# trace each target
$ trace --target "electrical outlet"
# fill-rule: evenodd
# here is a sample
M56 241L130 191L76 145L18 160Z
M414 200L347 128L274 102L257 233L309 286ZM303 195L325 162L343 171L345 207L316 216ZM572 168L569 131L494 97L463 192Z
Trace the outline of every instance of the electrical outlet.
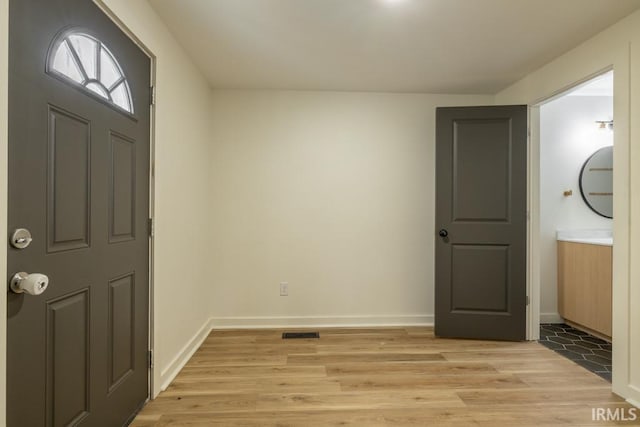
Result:
M286 282L281 282L280 285L280 296L288 296L288 283Z

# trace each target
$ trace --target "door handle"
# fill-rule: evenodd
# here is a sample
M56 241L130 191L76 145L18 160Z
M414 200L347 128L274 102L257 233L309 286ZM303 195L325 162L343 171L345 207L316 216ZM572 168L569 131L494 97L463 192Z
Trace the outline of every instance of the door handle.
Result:
M439 229L438 235L443 238L446 238L448 235L448 231L445 229L441 229L440 231Z
M49 283L49 279L46 275L37 273L29 274L25 272L19 272L13 276L10 283L10 287L13 292L18 294L25 293L31 295L41 295L47 288Z

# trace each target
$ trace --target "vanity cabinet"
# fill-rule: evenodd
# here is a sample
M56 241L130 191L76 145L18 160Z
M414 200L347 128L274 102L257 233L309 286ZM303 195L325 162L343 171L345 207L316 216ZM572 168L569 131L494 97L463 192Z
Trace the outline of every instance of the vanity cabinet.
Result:
M566 320L610 339L612 332L612 246L562 241L558 241L558 299L559 313Z

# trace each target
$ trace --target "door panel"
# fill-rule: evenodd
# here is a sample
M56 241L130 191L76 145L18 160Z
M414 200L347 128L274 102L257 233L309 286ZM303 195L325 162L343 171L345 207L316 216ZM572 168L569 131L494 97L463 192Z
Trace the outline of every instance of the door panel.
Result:
M109 281L109 375L109 394L124 380L126 376L132 373L135 365L135 287L134 274L130 273L122 277Z
M506 312L508 305L507 297L508 293L508 269L509 247L505 245L452 245L452 259L451 264L452 276L451 283L452 289L451 308L454 312L475 311L481 311ZM477 274L482 271L482 275Z
M493 107L458 107L437 109L436 176L436 224L438 232L436 239L436 309L435 330L437 336L514 340L525 339L526 303L526 206L527 106L498 106Z
M135 239L135 178L136 174L135 141L128 139L124 136L111 132L110 139L111 160L110 171L110 204L109 208L110 216L109 242L113 243Z
M46 349L48 379L47 399L46 406L49 419L53 420L53 425L73 425L88 415L89 411L90 373L90 360L89 289L84 289L79 292L56 299L47 303L47 328ZM74 351L67 351L72 347Z
M509 137L509 123L505 118L496 120L458 120L454 121L453 140L453 175L454 179L453 194L454 207L453 218L457 221L481 222L486 221L508 221L509 193L510 149L511 141ZM484 144L478 144L477 140L483 140Z
M8 246L9 280L15 272L41 273L49 276L49 286L41 296L8 293L8 372L7 421L9 426L53 426L75 424L98 426L123 425L147 399L148 391L149 242L146 230L149 207L150 60L91 0L10 0L9 115L9 236L17 227L30 229L33 242L23 250ZM102 43L119 63L130 89L134 113L130 114L75 83L47 70L47 55L71 30L86 33ZM96 77L101 76L98 66L94 68Z
M47 209L49 216L47 223L49 241L48 246L48 252L54 252L72 249L85 248L89 246L90 221L90 194L91 182L90 165L91 141L89 121L50 106L49 110L48 161L47 170L49 171L47 184L48 192L48 204Z

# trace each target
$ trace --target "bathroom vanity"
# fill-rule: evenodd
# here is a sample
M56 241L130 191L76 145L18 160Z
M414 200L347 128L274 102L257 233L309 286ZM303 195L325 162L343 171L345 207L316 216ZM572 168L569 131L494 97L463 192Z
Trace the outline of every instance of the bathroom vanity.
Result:
M580 328L610 340L612 325L612 250L613 240L611 231L599 230L586 230L582 231L559 231L557 235L558 265L558 306L560 315L569 323Z

